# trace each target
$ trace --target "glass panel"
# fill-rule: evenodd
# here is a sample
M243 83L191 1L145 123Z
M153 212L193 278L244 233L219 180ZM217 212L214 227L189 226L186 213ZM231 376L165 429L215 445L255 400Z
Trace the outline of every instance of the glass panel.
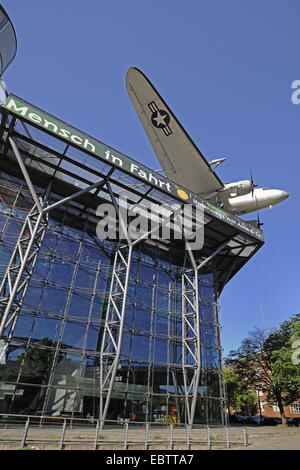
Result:
M136 294L136 298L138 303L138 305L145 307L146 306L151 308L152 306L152 289L142 284L137 284Z
M215 313L214 306L205 302L201 301L200 302L200 315L202 320L207 323L213 324L215 321Z
M41 311L63 314L68 296L68 292L64 290L60 290L56 288L51 287L47 287L44 292L41 303Z
M17 241L22 228L23 223L20 222L15 219L10 218L7 223L6 228L2 236L3 241L15 244Z
M42 339L46 338L55 342L58 341L60 336L61 322L58 318L52 318L49 316L44 316L40 315L35 322L33 331L32 335L35 340Z
M96 274L95 270L90 269L86 267L79 267L77 270L74 286L76 287L74 288L87 289L91 290L94 288L95 278L95 274Z
M85 297L81 294L73 293L71 297L70 305L68 311L68 317L79 317L86 320L89 316L91 300L90 297Z
M151 329L151 311L146 309L142 309L136 308L134 311L134 326L133 324L134 329L138 331L139 332L147 332L149 333Z
M150 338L146 336L138 335L132 335L131 358L135 361L147 361L149 358Z
M86 326L75 322L71 322L67 321L65 325L62 340L63 345L64 343L64 347L72 348L77 349L81 349L85 346L86 340L85 342L86 332Z
M74 264L70 263L68 263L62 260L60 261L57 260L52 263L51 268L49 274L49 281L54 283L58 283L62 285L70 285L70 284L72 280L74 268Z

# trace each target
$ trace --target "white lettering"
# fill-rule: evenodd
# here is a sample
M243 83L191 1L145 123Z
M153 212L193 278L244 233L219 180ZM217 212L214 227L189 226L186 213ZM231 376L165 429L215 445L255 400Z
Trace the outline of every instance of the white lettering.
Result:
M139 170L138 173L138 175L142 178L147 180L147 175L143 170Z
M90 146L90 150L94 153L96 150L95 146L87 139L85 139L84 144L83 143L84 148L88 149L89 145Z
M300 97L299 99L300 91L300 80L296 80L292 82L291 88L296 89L292 94L291 99L292 103L297 105L298 104L300 103Z
M158 185L158 181L157 178L152 175L152 173L150 173L149 176L149 182L153 184Z
M138 166L135 164L131 163L130 171L133 173L134 171L138 171Z
M131 163L130 170L131 173L137 173L139 177L144 179L148 181L149 183L160 187L161 188L165 186L168 191L171 192L171 187L170 183L159 179L150 172L151 173L145 173L147 172L141 169L140 169L138 165L133 163Z
M106 157L105 155L106 160L110 160L113 164L119 165L117 166L121 167L123 166L123 161L118 157L116 157L112 154L111 154L109 150L106 150L105 153Z
M184 455L176 454L160 454L156 455L151 455L151 464L168 464L166 465L173 464L191 464L191 463L193 459L193 455L189 454L185 457Z
M6 106L7 109L10 109L16 112L17 113L22 114L20 115L25 116L28 110L28 107L23 106L23 107L18 108L14 100L12 98Z
M109 239L116 239L116 209L109 203L98 206L96 213L97 216L103 217L98 223L96 229L96 233L99 238L103 240Z
M49 127L49 126L53 126L52 132L58 133L58 129L57 125L52 122L45 119L44 120L44 126L47 130Z
M111 155L111 157L112 163L117 164L118 164L118 166L122 167L123 163L121 159L117 157L116 157L113 155Z
M70 132L68 130L64 129L60 129L59 134L60 135L66 138L70 138L69 137Z
M75 143L79 145L82 145L82 138L79 138L81 137L75 135L71 135L71 140Z
M148 232L148 220L145 216L145 212L144 208L139 208L141 207L137 206L135 207L129 211L129 216L133 215L137 215L134 219L130 221L129 228L129 235L132 240L135 240L144 234Z
M40 123L42 122L42 118L36 114L34 113L29 113L28 115L29 119L36 123Z
M118 465L130 465L136 468L139 464L141 457L135 457L119 456L115 454L114 453L112 457L107 457L106 462L107 465L113 465L111 464Z

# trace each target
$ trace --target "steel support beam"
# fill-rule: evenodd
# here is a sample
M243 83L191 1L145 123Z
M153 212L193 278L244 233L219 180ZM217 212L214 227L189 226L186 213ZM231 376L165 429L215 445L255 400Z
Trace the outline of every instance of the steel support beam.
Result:
M37 194L21 155L15 141L12 137L8 136L7 140L10 144L34 202L34 205L26 217L0 287L0 339L9 326L9 331L7 340L12 337L13 332L28 286L47 227L48 221L48 214L51 210L69 202L85 193L104 185L114 170L110 170L107 177L70 196L51 205L47 206L51 189L51 183L48 187L45 195L42 199ZM2 350L1 355L5 354L8 343L6 343L6 347Z
M199 301L198 278L197 272L194 268L183 271L182 278L182 365L185 399L185 403L187 419L187 424L192 425L194 420L194 416L201 369L201 349L200 322Z
M40 213L42 212L42 207L40 203L39 199L36 193L25 165L20 154L20 153L14 140L12 137L8 137L10 143L13 151L20 167L31 194L37 208Z
M114 195L110 184L106 183L107 188L116 211L120 226L128 242L116 250L114 261L109 296L101 347L100 356L100 401L99 410L100 428L103 428L109 407L117 370L121 353L124 323L126 310L132 253L133 248L131 239L128 233L127 225L123 218Z
M43 199L38 197L33 186L16 144L12 138L8 137L11 146L28 186L34 201L34 205L26 217L10 260L0 287L0 305L1 309L0 332L0 339L5 331L10 325L9 337L11 336L28 287L28 283L31 277L34 267L47 226L48 221L47 217L43 214L43 207L47 201L50 191L50 184Z
M100 427L103 428L107 414L113 389L121 352L124 324L126 310L128 289L133 246L129 245L118 249L115 254L111 284L102 341L100 360Z
M14 323L19 312L27 289L29 280L31 277L45 232L47 225L47 218L44 217L43 213L39 211L35 204L27 216L25 220L2 282L0 288L0 304L2 312L0 327L0 338L10 323Z
M201 372L201 344L201 323L199 293L199 271L220 252L227 244L228 240L217 248L209 257L197 264L192 251L186 239L186 248L189 255L192 267L184 270L182 276L182 367L184 387L187 422L188 425L193 425L197 399L198 395L198 389Z
M162 222L149 231L133 241L129 235L128 228L120 210L110 184L107 181L106 185L117 214L120 227L128 242L118 248L115 254L112 276L102 341L100 356L100 405L99 416L101 430L104 426L109 407L116 375L121 353L123 333L127 301L130 273L132 254L134 246L151 235L156 232L162 227L174 219L182 209L178 209Z

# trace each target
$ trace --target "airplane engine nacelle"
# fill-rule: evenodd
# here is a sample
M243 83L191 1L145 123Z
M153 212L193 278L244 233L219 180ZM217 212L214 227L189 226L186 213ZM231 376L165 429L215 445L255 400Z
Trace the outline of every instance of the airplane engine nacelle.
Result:
M242 181L224 184L224 189L222 189L219 193L220 196L222 193L226 193L223 195L230 198L238 197L236 196L242 196L248 194L252 189L252 185L251 181L247 180L242 180Z

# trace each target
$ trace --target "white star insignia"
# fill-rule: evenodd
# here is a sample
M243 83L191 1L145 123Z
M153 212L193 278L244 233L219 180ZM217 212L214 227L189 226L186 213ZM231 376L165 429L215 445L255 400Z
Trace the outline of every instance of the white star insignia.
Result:
M165 125L166 125L165 120L166 115L164 115L160 114L160 112L158 109L157 113L157 117L153 118L154 121L156 121L156 125L158 126L162 124Z

